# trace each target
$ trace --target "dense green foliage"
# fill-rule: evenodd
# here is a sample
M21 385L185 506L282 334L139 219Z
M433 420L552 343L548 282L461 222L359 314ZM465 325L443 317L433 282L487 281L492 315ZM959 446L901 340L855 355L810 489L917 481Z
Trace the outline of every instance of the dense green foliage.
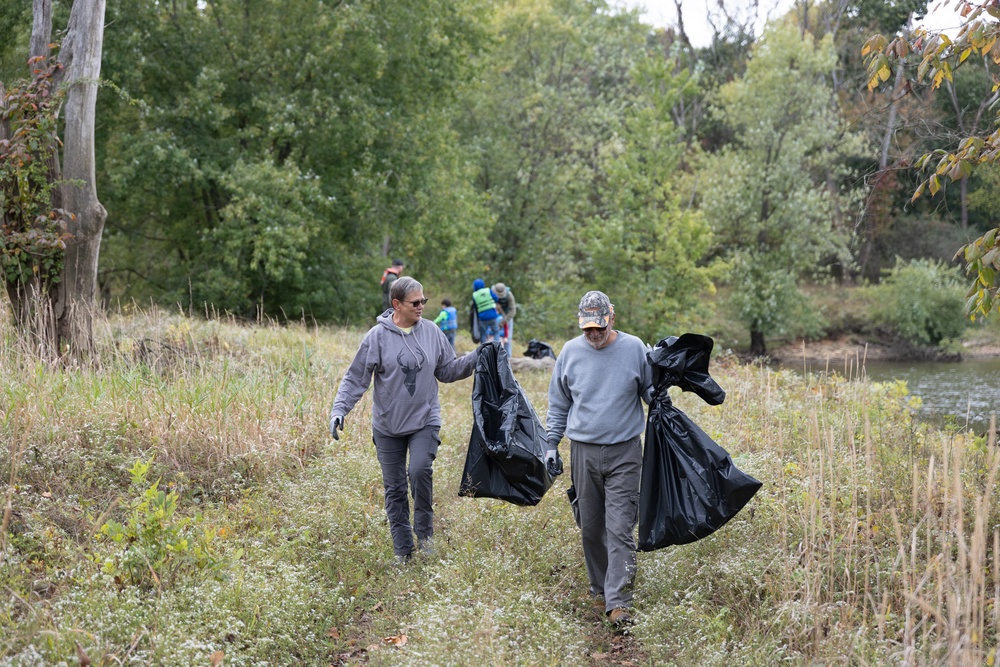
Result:
M772 28L756 46L744 77L719 89L718 113L735 133L733 143L704 161L703 207L721 244L717 252L729 261L728 281L733 285L738 314L750 330L755 353L764 354L763 335L782 333L804 300L796 285L801 276L819 276L849 263L848 245L850 232L846 211L857 199L848 160L865 149L863 142L848 129L837 112L832 90L823 79L836 63L831 39L815 44L810 34L803 36L791 25Z
M949 147L953 133L984 131L993 111L980 118L989 63L956 78L946 91L915 84L913 103L888 89L869 92L861 49L871 31L896 32L926 7L923 1L798 3L759 35L742 11L724 12L711 46L700 48L602 0L417 0L348 2L248 0L153 2L149 0L108 0L97 132L98 190L108 213L99 274L104 302L178 304L189 312L229 312L240 317L362 322L379 310L378 276L391 258L400 256L431 297L466 302L474 278L510 284L521 305L519 337L568 336L578 294L595 286L610 293L623 325L649 340L710 322L718 286L742 321L754 352L765 352L765 339L801 330L803 321L818 321L804 282L874 280L899 257L941 257L997 223L991 206L998 180L983 172L949 193L946 207L905 205L921 175L909 165L920 151ZM26 49L32 13L6 4L0 11L0 27L13 37L0 46L0 72L9 89L27 73L17 56ZM54 2L56 33L66 24L70 2ZM967 264L997 259L970 246Z
M873 316L876 323L886 325L906 340L916 345L937 345L946 339L957 339L965 329L962 317L963 304L962 293L962 281L956 269L929 260L915 260L910 262L899 261L882 282L872 290L875 304Z
M52 78L58 66L43 63L35 77L16 86L0 97L0 122L4 130L0 135L0 269L6 289L13 292L33 288L45 292L59 279L65 253L65 220L69 213L57 207L53 193L59 184L48 180L48 163L57 147L57 110L64 97L53 87Z
M466 75L468 58L483 38L475 4L440 2L326 4L308 1L289 3L118 3L109 33L105 76L143 103L113 110L121 123L109 135L105 157L107 206L111 213L106 264L112 295L128 297L150 292L148 285L135 290L113 277L116 271L136 268L154 246L156 261L141 273L164 299L204 304L246 315L262 312L346 319L375 308L369 296L371 278L358 290L342 275L379 275L384 250L424 256L429 248L442 248L432 268L443 272L455 267L447 261L465 223L478 217L477 200L456 164L448 117L457 85ZM136 60L134 41L157 45L155 57ZM408 262L419 271L420 259Z
M1000 59L1000 8L992 3L961 0L955 3L962 17L962 29L954 36L918 28L910 34L893 36L874 33L861 50L867 60L868 88L873 91L889 79L895 66L897 95L903 95L921 84L939 92L949 102L953 114L947 124L957 130L951 141L927 151L915 161L922 179L911 199L916 200L927 191L933 196L946 192L948 182L958 183L962 229L968 228L972 200L984 196L979 190L970 195L970 183L988 190L995 182L988 169L1000 162L1000 134L995 129L1000 116L995 112L1000 93L996 84ZM964 245L956 255L965 261L965 268L974 278L968 291L965 312L973 318L1000 310L1000 224L994 211L989 211L983 228L987 231ZM907 57L918 62L915 75L901 87ZM985 178L973 183L974 172L987 168Z

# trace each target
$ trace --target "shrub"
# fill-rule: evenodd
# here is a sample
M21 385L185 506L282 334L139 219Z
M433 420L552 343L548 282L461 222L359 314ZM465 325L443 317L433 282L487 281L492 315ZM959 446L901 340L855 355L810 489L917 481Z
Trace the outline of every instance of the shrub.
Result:
M967 324L963 312L963 283L957 269L935 260L919 259L907 262L897 259L897 263L878 286L872 288L874 299L872 319L880 325L887 327L909 342L924 345L938 345L947 339L959 337Z
M227 567L227 562L215 554L211 544L216 535L216 531L203 525L200 513L193 518L176 516L178 494L174 491L166 492L159 489L159 480L148 485L147 478L151 461L137 461L131 469L132 490L139 494L130 502L130 513L125 523L108 521L100 528L100 536L110 540L121 549L103 560L102 569L104 573L113 577L119 586L160 587L167 576L188 569L199 569L221 574Z

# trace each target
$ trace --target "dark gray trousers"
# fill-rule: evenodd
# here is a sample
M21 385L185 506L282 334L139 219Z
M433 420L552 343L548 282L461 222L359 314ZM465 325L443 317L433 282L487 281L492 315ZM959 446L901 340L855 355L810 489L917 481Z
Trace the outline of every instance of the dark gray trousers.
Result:
M396 556L407 557L414 551L413 531L421 544L433 536L433 463L440 443L438 427L427 427L414 433L402 436L390 436L373 430L373 439L382 471L384 487L385 507ZM413 498L413 523L411 528L407 478ZM407 452L409 452L409 466L407 467Z
M571 477L578 496L583 549L592 595L603 595L607 611L621 607L630 608L636 568L636 550L634 533L637 522L639 488L642 457L641 441L639 436L625 442L603 445L571 441Z

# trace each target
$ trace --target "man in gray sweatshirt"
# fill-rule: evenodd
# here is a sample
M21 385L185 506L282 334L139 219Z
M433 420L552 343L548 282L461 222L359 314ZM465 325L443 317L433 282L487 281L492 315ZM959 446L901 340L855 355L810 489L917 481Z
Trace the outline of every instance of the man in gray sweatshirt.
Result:
M477 362L477 350L459 358L443 332L433 322L420 318L426 302L420 283L409 277L402 277L391 283L390 294L392 309L379 316L376 325L368 331L341 382L330 413L330 432L338 440L338 431L343 430L345 417L355 406L374 379L372 419L372 437L382 470L386 508L397 561L403 563L410 559L414 550L413 531L420 549L429 551L433 534L433 490L432 467L440 442L441 413L438 395L438 382L453 382L472 376ZM411 528L407 476L412 491L414 510Z
M578 323L584 334L567 342L556 361L548 391L547 442L546 462L555 459L558 445L564 435L570 439L571 479L577 495L582 542L591 594L603 603L610 621L619 628L632 621L632 590L636 566L636 549L634 535L637 519L642 452L641 436L645 427L644 402L648 404L652 394L652 373L646 355L647 347L639 338L614 329L614 306L603 292L592 291L583 296L579 306Z

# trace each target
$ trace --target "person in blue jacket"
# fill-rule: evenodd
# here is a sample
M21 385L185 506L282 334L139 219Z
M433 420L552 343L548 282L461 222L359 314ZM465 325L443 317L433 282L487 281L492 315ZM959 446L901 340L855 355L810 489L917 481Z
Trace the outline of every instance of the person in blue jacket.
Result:
M455 348L455 341L458 325L456 308L452 306L451 300L446 298L441 301L442 306L441 311L434 321L445 334L452 347Z
M498 296L492 289L486 286L483 279L477 278L473 283L473 291L472 300L477 313L480 329L481 342L489 342L499 340L501 319L497 307Z

